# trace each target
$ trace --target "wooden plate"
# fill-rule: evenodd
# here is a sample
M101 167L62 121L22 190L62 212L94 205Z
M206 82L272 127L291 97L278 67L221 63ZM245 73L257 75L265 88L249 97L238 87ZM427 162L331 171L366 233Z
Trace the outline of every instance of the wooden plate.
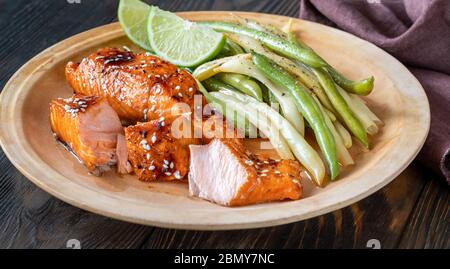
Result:
M321 189L307 187L304 199L297 201L272 203L233 208L222 207L199 199L189 197L187 185L178 183L141 183L133 176L119 176L112 172L100 177L89 176L83 167L53 139L48 120L48 108L51 98L70 96L71 90L64 77L64 66L69 60L78 61L100 47L111 46L136 48L125 38L118 23L106 25L71 37L47 49L29 61L12 77L3 90L0 101L0 141L4 151L14 165L36 185L53 195L75 206L103 215L135 223L165 227L204 230L217 230L261 227L287 223L314 217L346 206L368 196L393 180L414 158L423 144L429 129L430 120L429 105L422 87L414 77L401 63L379 48L350 34L315 23L295 19L294 28L299 35L328 61L351 78L362 78L373 74L376 79L375 90L368 98L370 106L385 123L381 133L371 139L372 150L365 152L357 152L354 156L357 163L352 169L343 173L341 179ZM230 20L229 12L186 12L179 15L192 20ZM274 15L251 13L240 13L241 15L279 26L283 25L289 18Z

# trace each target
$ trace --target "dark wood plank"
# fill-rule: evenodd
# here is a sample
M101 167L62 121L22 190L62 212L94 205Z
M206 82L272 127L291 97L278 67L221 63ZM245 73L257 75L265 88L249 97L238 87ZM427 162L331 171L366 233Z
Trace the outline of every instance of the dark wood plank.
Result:
M2 153L0 157L0 210L0 248L65 248L67 240L76 239L80 241L83 248L132 248L140 246L147 235L151 232L152 228L113 220L108 218L93 214L71 206L51 196L35 186L11 166Z
M367 198L353 205L316 218L300 222L275 227L247 230L208 232L187 231L156 228L143 247L148 248L289 248L365 248L369 239L379 239L382 248L395 248L410 215L412 209L422 190L423 183L422 172L416 166L411 166L389 185Z
M8 78L22 65L28 60L46 48L64 39L81 32L110 22L116 19L116 1L90 1L86 0L79 4L70 4L66 1L6 1L4 0L0 2L0 30L1 34L0 45L2 48L0 51L1 66L0 64L0 87L2 89Z
M428 181L411 217L399 245L400 248L433 248L450 249L450 196L448 186L443 181L439 181L431 175L427 175Z

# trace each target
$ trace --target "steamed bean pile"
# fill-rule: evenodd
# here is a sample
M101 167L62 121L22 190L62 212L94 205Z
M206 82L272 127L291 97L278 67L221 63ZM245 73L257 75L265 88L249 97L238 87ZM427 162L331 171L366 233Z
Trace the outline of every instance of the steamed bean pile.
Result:
M221 53L213 60L203 64L196 68L193 74L199 82L200 90L215 109L224 115L248 136L257 129L269 139L281 158L286 159L297 159L306 169L312 180L319 186L323 186L327 173L332 180L337 179L342 167L355 164L348 150L353 145L352 136L365 148L369 148L369 136L377 133L382 122L367 106L360 97L370 94L374 86L374 76L358 81L351 81L329 64L312 49L300 40L290 31L291 21L282 30L274 27L236 16L237 23L227 22L203 22L199 23L227 35L227 42ZM304 139L305 128L311 129L320 150L320 154ZM274 104L280 107L280 112L275 108ZM233 109L233 113L229 113L228 108Z

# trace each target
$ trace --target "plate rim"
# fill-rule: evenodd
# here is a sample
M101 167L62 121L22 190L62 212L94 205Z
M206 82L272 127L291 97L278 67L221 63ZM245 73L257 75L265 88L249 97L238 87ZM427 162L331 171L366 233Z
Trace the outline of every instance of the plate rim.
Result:
M235 223L214 223L200 222L196 223L186 222L179 218L171 218L167 220L156 218L152 219L133 216L124 216L125 212L114 212L110 210L74 199L73 195L53 189L46 180L39 177L48 173L42 171L38 176L28 171L23 162L30 159L35 152L26 152L26 158L19 159L13 152L16 145L25 149L23 144L8 145L6 138L8 131L3 120L8 115L7 110L3 104L0 108L0 144L11 163L27 178L40 188L54 196L72 205L101 215L134 223L159 227L196 230L224 230L256 228L285 224L318 216L340 209L364 198L377 191L392 181L410 164L417 155L425 142L430 126L430 109L428 100L424 90L420 83L402 63L386 52L373 44L341 30L313 22L292 18L295 20L325 27L342 34L348 35L370 47L372 46L382 53L411 77L412 81L424 100L423 102L426 115L423 124L425 125L418 140L416 149L410 153L407 159L402 159L402 164L398 166L396 171L366 190L344 200L339 203L326 206L312 212L295 215ZM41 61L41 64L33 68L33 72L46 63L45 58L53 49L57 48L64 42L70 42L74 44L85 35L104 31L104 35L115 35L120 36L124 35L121 30L118 21L87 30L56 43L35 56L18 69L5 85L0 95L0 104L10 100L12 86L20 77L25 69L32 67L32 63ZM245 16L267 16L287 19L291 17L264 13L246 12L232 12ZM230 13L230 11L192 11L176 13L181 15L216 14ZM17 100L20 96L20 92L12 96ZM283 202L284 206L277 206L281 208L292 202ZM81 42L75 46L81 46L85 43ZM24 79L20 84L24 84L28 79ZM90 193L97 194L91 190L86 190ZM163 215L168 215L163 212L159 211ZM74 49L73 45L67 47ZM104 30L110 28L109 32ZM63 53L65 48L59 52Z

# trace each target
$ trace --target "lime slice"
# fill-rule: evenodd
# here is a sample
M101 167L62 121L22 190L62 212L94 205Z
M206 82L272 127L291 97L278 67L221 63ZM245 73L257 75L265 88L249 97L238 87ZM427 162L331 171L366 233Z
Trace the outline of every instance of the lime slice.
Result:
M220 52L224 45L226 40L223 34L216 32L208 27L199 25L193 22L185 20L170 12L164 11L156 7L152 7L148 21L148 29L150 43L157 55L179 66L191 67L196 66L212 58Z
M153 51L151 47L150 43L148 39L147 29L148 19L152 7L138 0L120 0L118 11L118 18L121 25L125 33L131 41L146 50Z

